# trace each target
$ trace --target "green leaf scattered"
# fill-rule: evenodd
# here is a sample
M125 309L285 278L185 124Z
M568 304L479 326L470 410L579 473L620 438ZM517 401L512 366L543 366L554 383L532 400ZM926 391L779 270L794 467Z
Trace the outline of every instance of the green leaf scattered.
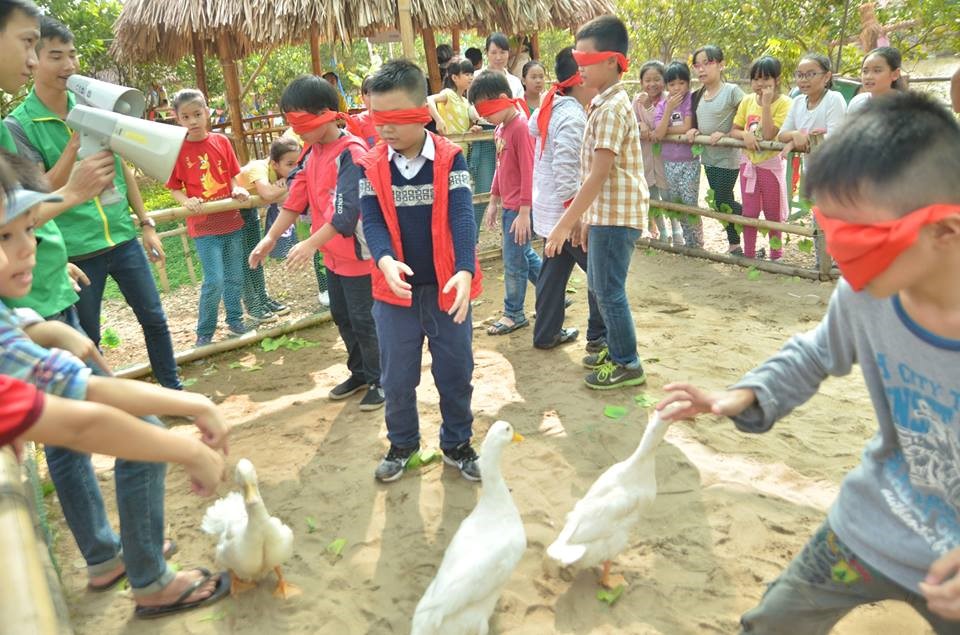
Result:
M619 419L627 414L627 408L622 406L608 405L604 408L603 414L607 417L613 419Z
M691 154L698 157L701 156L704 150L704 146L701 144L695 144L691 145Z
M427 450L419 450L412 455L405 465L405 470L415 470L440 460L440 453L432 449Z
M337 558L341 557L342 552L348 541L344 538L337 538L329 544L326 548L327 553Z
M49 496L55 492L55 486L51 480L44 480L41 484L41 492L43 497L45 498Z
M760 279L761 275L761 271L754 267L750 267L747 273L747 279L752 281L756 281Z
M727 203L723 203L719 208L719 212L726 214L732 214L733 210L731 206Z
M778 250L782 249L783 245L783 241L780 237L774 236L770 238L769 242L771 250Z
M182 381L182 386L185 387L189 387L194 385L198 382L198 378L187 378Z
M708 204L711 208L716 208L716 194L714 189L708 189L706 193L706 200Z
M626 586L621 584L611 590L603 589L598 590L596 596L599 601L607 603L610 606L617 602L622 595Z
M305 520L307 527L307 533L315 533L317 530L317 523L315 518L311 516L306 516Z
M222 621L226 616L226 611L223 609L216 609L211 613L202 617L197 621L202 622L207 622Z
M769 233L769 229L764 227L760 227L758 230L761 235L765 237L767 237Z
M743 226L738 224L734 224L734 228L738 235L743 233Z
M814 245L812 240L808 238L805 238L798 241L798 249L802 252L808 254L812 253Z
M656 399L647 395L642 393L634 396L634 400L639 407L644 408L648 408L656 405L657 401Z
M262 340L260 345L262 350L266 352L272 352L284 348L288 350L295 351L310 347L318 346L318 343L299 337L292 337L283 335L278 338L269 337Z
M100 344L107 349L115 349L120 345L122 341L116 330L111 327L109 327L103 331Z
M268 352L276 351L285 344L288 336L284 335L279 338L268 337L261 341L260 346L263 351Z
M259 371L263 369L263 364L253 364L248 366L240 362L233 362L229 364L229 368L234 369L238 369L244 372L254 372Z
M210 376L216 374L218 370L217 364L212 364L202 371L202 376Z
M661 143L655 143L652 147L653 155L657 156L661 155L662 150L662 146Z

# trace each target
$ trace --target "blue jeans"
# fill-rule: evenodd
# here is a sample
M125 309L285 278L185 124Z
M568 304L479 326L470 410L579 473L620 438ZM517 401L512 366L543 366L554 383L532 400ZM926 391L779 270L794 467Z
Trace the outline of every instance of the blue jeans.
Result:
M227 325L240 326L243 322L243 310L241 304L241 298L243 282L243 253L241 229L228 234L203 236L194 239L198 256L201 262L203 271L203 279L199 301L197 335L201 337L212 337L216 329L221 298L225 308Z
M255 317L261 316L269 310L267 305L268 297L266 292L264 270L262 264L252 270L246 264L250 254L256 246L261 238L261 231L259 215L259 210L255 209L241 210L241 214L244 224L241 230L241 240L243 248L243 261L241 265L243 274L242 299L248 313Z
M537 316L533 332L533 345L539 348L550 347L554 344L561 331L565 317L566 290L573 267L578 264L582 270L587 271L587 253L579 246L575 247L568 239L563 245L560 252L554 257L543 257L540 276L536 283L536 297L535 304ZM606 330L593 291L588 288L587 292L589 313L586 338L589 343L606 339Z
M611 360L622 366L637 367L639 363L636 347L636 337L633 319L626 294L625 285L630 262L635 250L635 244L641 234L640 230L632 227L591 225L589 231L587 250L588 260L587 272L588 286L594 294L599 310L607 329L607 342Z
M132 588L139 594L149 594L160 590L172 581L175 574L168 567L163 556L164 530L164 487L166 464L115 460L116 495L120 525L120 537L113 531L106 513L101 491L89 455L47 445L44 448L51 478L55 486L66 521L88 566L89 576L96 576L109 572L124 562ZM82 332L75 309L72 307L50 318L64 322ZM147 424L163 427L163 423L154 417L144 417ZM94 375L104 376L103 372L98 366L90 365Z
M516 211L508 209L503 209L502 216L502 245L504 269L504 285L505 289L504 306L504 316L511 319L516 323L525 322L524 307L526 290L528 281L535 285L540 274L542 263L540 257L532 247L529 239L524 244L517 244L510 229L514 221L520 214Z
M380 383L380 356L376 328L372 314L372 284L370 275L350 277L340 275L328 269L327 275L331 315L348 352L347 366L352 376L370 385Z
M477 141L470 144L467 160L469 172L473 183L473 190L474 194L490 193L496 166L496 147L494 141ZM478 241L483 217L488 203L475 203L474 207ZM484 126L484 130L492 130L494 126Z
M102 254L74 262L90 278L90 285L82 288L76 306L83 331L98 346L100 341L101 309L107 274L113 278L142 328L149 360L155 377L160 384L169 388L178 389L182 387L178 374L171 337L158 291L142 246L137 240L129 240Z
M454 323L452 317L440 309L438 303L438 285L413 286L412 307L403 307L375 300L372 308L380 346L381 384L385 394L385 418L388 440L397 447L408 448L418 446L420 439L416 389L420 382L423 341L426 336L432 359L432 372L438 393L442 424L440 430L440 448L449 450L471 439L473 416L471 411L473 359L472 346L472 310L461 325Z

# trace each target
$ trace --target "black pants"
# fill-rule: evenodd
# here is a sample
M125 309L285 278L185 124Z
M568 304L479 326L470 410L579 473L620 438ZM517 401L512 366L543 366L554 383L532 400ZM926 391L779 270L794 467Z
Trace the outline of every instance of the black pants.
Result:
M380 383L380 360L377 333L372 313L372 284L370 275L352 277L340 276L329 269L326 276L329 286L331 316L347 349L348 355L347 365L353 377L372 385Z
M735 215L742 215L742 205L734 199L734 191L739 173L739 169L730 169L713 166L705 166L705 172L709 186L714 192L716 211L723 211L723 206L727 204ZM740 244L741 240L734 223L730 222L726 226L726 231L728 238L728 242L731 246Z
M535 347L551 347L560 333L565 319L565 295L568 282L574 265L578 265L583 271L587 271L587 254L580 246L575 248L569 240L564 243L561 252L550 258L543 254L540 274L536 283L536 297L535 308L537 317L534 325L533 342ZM588 290L588 301L589 313L586 337L588 341L603 340L606 336L606 329L593 293Z

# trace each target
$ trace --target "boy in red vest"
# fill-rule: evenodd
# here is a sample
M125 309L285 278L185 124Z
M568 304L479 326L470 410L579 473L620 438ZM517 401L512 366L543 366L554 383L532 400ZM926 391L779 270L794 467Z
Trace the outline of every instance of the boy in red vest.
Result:
M373 312L379 338L382 370L381 380L386 396L386 423L391 447L374 474L382 483L400 479L409 458L419 449L420 440L416 388L420 381L423 338L428 339L441 414L440 445L445 462L458 468L465 479L480 481L479 458L471 445L473 415L471 409L473 359L470 300L479 296L481 275L475 252L476 232L468 166L458 146L423 129L432 118L426 104L427 86L423 71L409 60L394 60L384 65L369 81L370 110L382 142L361 160L366 174L359 184L364 231L376 268L373 273Z
M337 111L338 95L331 85L317 76L304 75L291 82L281 96L280 107L296 134L302 137L306 151L301 160L303 167L291 182L289 194L276 221L249 257L250 267L257 267L275 245L276 241L296 220L299 211L309 206L312 217L311 237L297 244L287 255L287 268L296 269L311 263L317 250L322 250L327 273L331 315L348 351L347 367L352 375L329 391L329 399L340 400L366 388L359 410L370 411L383 407L384 397L380 382L379 352L376 329L371 313L371 264L359 221L358 183L363 173L357 162L368 149L363 140L339 128L338 123L349 117Z

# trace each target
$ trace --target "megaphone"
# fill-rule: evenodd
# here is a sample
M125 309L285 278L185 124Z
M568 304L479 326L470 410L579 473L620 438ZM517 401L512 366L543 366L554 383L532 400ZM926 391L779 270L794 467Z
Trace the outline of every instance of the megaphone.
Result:
M66 122L69 127L80 134L80 147L78 155L81 159L103 150L111 150L135 165L148 175L162 182L166 182L173 170L187 132L184 127L154 122L77 104L68 114Z
M142 117L145 111L146 101L144 95L138 90L109 83L85 76L74 74L67 79L67 88L76 95L82 104L89 106L138 118Z

